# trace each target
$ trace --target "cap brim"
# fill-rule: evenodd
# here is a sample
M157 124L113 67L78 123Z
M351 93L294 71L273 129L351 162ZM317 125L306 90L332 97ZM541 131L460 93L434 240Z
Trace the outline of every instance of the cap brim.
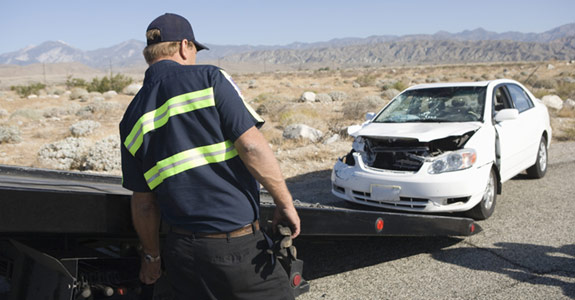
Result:
M209 50L209 48L202 44L196 41L193 41L193 42L196 47L197 51L204 50Z

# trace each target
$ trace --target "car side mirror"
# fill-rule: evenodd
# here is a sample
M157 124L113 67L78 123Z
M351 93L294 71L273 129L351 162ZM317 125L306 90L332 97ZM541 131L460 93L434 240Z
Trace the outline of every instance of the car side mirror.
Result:
M365 116L365 120L368 121L372 120L376 114L375 112L367 112Z
M495 114L494 120L499 123L500 122L508 120L513 120L518 118L519 112L517 109L503 109L501 110Z

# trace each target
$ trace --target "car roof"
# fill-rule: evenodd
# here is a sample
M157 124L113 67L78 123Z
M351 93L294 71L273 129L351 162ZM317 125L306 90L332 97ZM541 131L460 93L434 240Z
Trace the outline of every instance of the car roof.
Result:
M431 88L458 87L466 86L475 87L484 87L490 85L495 85L503 83L517 83L516 81L509 79L499 79L495 80L484 81L464 82L451 82L441 83L421 84L410 87L405 90L407 90Z

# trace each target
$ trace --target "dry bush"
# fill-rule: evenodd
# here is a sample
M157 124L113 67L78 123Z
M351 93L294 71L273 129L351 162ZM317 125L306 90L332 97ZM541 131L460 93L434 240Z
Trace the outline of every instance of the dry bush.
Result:
M367 96L358 101L351 101L344 103L343 110L343 118L349 120L353 120L364 119L367 112L376 112L380 110L385 105L385 101L380 96Z
M18 109L11 114L10 119L19 119L36 120L40 120L43 116L43 112L39 110L35 109Z
M575 110L571 109L564 108L558 112L557 115L558 117L567 118L575 118Z
M317 128L317 124L323 122L322 117L313 106L307 105L295 105L288 109L281 112L277 115L277 122L281 125L279 126L285 127L291 124L303 124L307 125L311 127Z
M21 136L19 128L14 126L10 126L0 125L0 144L6 143L10 143L12 144L21 142Z
M561 82L559 82L556 87L556 91L557 95L563 99L566 99L571 98L571 99L575 98L575 83Z

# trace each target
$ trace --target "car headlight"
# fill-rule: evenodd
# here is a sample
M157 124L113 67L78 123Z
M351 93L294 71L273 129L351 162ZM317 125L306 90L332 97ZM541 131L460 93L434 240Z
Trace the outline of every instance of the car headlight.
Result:
M454 171L461 170L469 168L473 166L477 159L477 155L475 149L463 149L452 152L447 153L436 158L432 160L432 163L428 170L428 174L437 174Z

